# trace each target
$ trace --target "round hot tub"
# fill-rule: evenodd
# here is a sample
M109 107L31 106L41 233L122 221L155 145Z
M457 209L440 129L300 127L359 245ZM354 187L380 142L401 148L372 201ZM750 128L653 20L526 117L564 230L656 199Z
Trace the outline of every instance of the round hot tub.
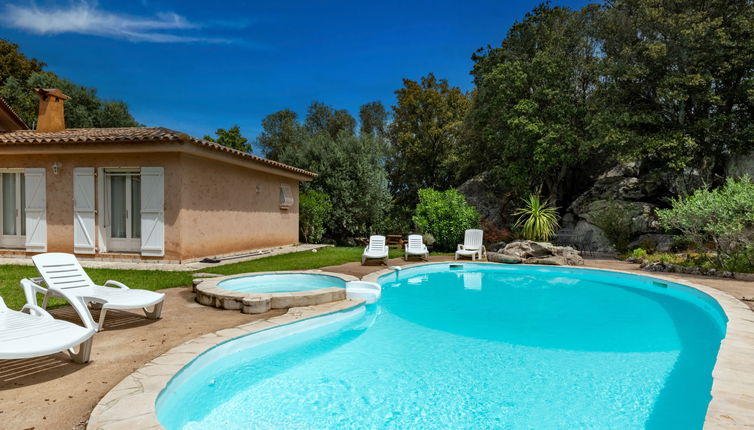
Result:
M245 313L262 313L272 309L284 309L294 307L316 305L346 299L346 282L358 280L354 276L318 271L291 271L287 272L262 272L241 274L207 279L196 286L196 301L204 305L225 309L240 310Z

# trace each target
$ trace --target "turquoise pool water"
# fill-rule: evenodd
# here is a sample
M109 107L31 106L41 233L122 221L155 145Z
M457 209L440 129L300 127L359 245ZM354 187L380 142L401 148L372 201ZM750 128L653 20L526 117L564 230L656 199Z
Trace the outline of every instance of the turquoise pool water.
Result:
M160 395L156 404L159 421L168 429L278 429L361 428L642 429L701 429L710 397L711 373L726 324L725 315L713 299L691 288L638 276L588 270L471 264L453 270L448 264L434 264L408 269L381 277L382 299L375 305L245 336L213 348L181 371Z
M282 273L280 274L265 274L245 276L222 281L218 284L218 288L237 292L260 293L274 293L299 292L331 287L345 288L345 280L334 276L305 273Z

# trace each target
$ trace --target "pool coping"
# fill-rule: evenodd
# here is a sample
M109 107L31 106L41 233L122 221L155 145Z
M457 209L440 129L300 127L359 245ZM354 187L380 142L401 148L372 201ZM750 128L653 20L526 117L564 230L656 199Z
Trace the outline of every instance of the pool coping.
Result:
M164 429L157 418L155 404L159 394L175 374L197 357L214 346L241 336L266 330L304 320L347 310L363 305L364 301L343 300L334 302L312 306L292 308L285 314L224 329L197 337L173 348L144 365L117 384L97 403L88 420L87 430L153 430Z
M265 293L240 292L223 289L218 287L220 283L227 280L251 276L256 276L274 274L278 275L285 274L314 274L339 278L346 282L359 280L359 278L349 275L315 269L309 270L271 271L244 273L218 277L205 278L198 284L193 287L196 294L196 301L203 305L228 310L239 310L243 313L250 314L257 314L266 312L272 309L282 309L316 305L338 301L346 299L346 288L330 287L297 292Z
M87 426L87 430L108 430L137 429L152 430L163 429L156 416L155 403L158 395L176 373L198 356L214 346L237 337L306 319L341 311L361 305L362 301L345 300L314 306L290 308L286 314L225 329L198 337L175 347L146 364L120 382L101 399L92 412ZM576 266L553 266L644 276L688 286L698 290L713 298L720 306L728 319L726 335L721 343L713 372L712 396L704 423L704 430L711 430L754 427L754 372L749 373L746 369L754 368L754 313L745 304L728 293L690 281L657 274L639 274L627 271L607 269L595 269ZM362 281L376 282L379 277L395 271L389 268L363 276ZM401 269L427 265L444 264L457 264L452 262L432 263L423 262L404 265ZM477 264L501 265L501 263L473 262ZM516 266L545 267L549 266L520 264ZM257 272L262 273L282 273L278 272Z

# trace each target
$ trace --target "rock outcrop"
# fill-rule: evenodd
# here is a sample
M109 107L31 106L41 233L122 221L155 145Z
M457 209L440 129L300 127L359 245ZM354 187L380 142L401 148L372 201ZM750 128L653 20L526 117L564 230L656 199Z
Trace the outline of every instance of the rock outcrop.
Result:
M498 252L489 252L487 255L488 260L494 262L513 264L521 263L532 264L555 265L583 265L584 263L582 258L576 250L570 247L556 246L547 242L537 242L536 241L518 241L507 244L503 249Z
M711 181L711 170L688 169L678 172L654 169L643 172L638 164L627 164L610 169L599 177L591 188L577 197L569 207L561 223L562 229L571 231L575 238L587 238L590 243L580 243L581 239L576 239L579 245L596 252L614 252L614 242L619 239L630 248L643 246L662 251L671 250L673 243L672 237L664 234L657 221L655 212L658 207L668 205L670 196L688 193Z
M466 181L457 188L458 192L464 196L468 204L475 206L482 219L484 219L499 227L506 226L508 220L503 218L504 208L508 200L492 190L489 184L488 173L484 172Z

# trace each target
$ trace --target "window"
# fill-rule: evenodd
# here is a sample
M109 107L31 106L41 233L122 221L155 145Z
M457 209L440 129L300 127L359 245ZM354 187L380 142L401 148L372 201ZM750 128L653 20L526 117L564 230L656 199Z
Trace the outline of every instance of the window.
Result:
M293 195L289 184L281 184L280 189L280 208L286 210L292 206L294 202Z
M107 212L108 245L110 251L132 252L139 251L141 244L141 178L140 171L120 169L108 169L106 172L105 199L109 202L106 207Z
M23 173L5 170L0 175L0 247L15 248L20 248L24 246L25 240L25 178Z

